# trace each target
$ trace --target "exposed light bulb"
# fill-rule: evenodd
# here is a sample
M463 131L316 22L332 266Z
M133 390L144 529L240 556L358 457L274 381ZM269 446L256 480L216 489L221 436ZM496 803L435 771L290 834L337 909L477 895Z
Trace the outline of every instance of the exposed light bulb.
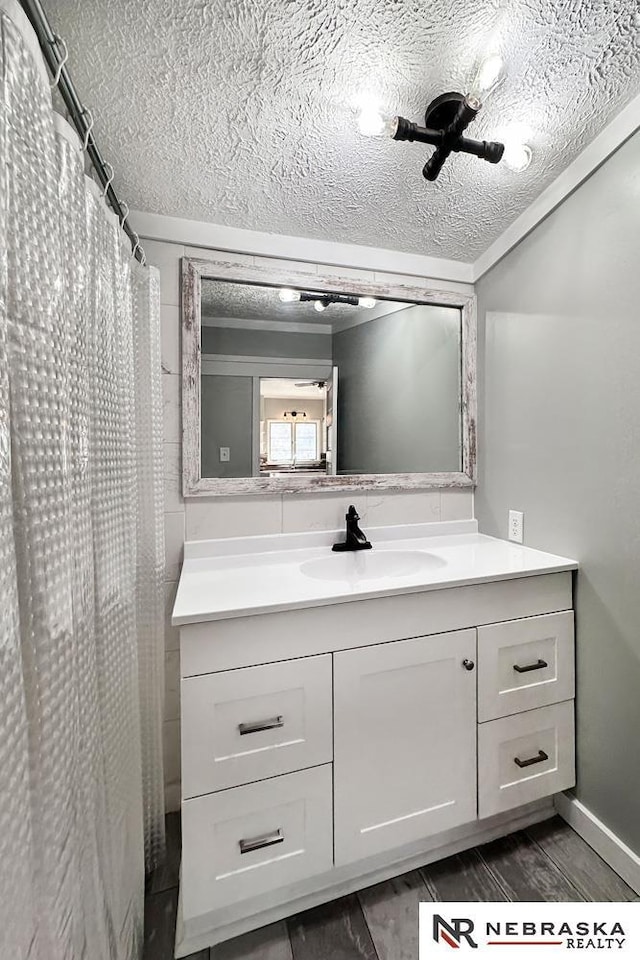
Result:
M280 301L286 303L300 301L300 292L289 288L282 288L279 292L279 297Z
M365 296L363 297L359 297L358 301L358 305L363 308L370 309L376 306L377 301L374 298Z
M314 303L314 309L318 312L322 312L326 309L326 305L320 300L316 300Z
M506 75L505 63L499 55L492 55L482 61L479 66L469 94L475 96L482 104L488 98L503 81Z
M374 137L389 137L393 138L398 128L398 117L383 114L376 108L372 106L363 106L358 117L358 127L361 134L365 136Z
M503 155L503 159L507 167L515 172L521 172L527 169L531 162L532 156L532 149L525 143L515 142L505 142L505 150Z

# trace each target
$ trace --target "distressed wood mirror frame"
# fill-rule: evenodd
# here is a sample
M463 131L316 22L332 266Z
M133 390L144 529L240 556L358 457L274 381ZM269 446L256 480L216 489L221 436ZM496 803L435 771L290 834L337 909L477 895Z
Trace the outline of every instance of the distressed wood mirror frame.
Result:
M285 493L340 492L365 490L400 491L454 487L474 487L476 480L476 411L477 407L476 356L477 342L475 297L458 293L384 282L317 275L285 269L268 264L240 265L214 259L183 258L181 276L182 310L182 436L183 496L188 497L232 496ZM203 278L280 287L306 288L310 286L317 292L348 293L380 299L405 300L411 303L455 307L461 309L461 394L460 398L462 465L461 472L336 475L305 477L287 473L281 477L210 478L201 476L201 282Z

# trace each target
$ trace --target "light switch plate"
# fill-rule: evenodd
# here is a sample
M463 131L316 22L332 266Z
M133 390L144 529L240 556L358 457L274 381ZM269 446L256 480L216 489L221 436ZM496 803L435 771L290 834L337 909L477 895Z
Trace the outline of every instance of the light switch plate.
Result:
M508 539L515 542L523 543L523 526L524 516L523 512L512 510L509 511L508 528Z
M230 447L219 447L219 456L220 462L230 462Z

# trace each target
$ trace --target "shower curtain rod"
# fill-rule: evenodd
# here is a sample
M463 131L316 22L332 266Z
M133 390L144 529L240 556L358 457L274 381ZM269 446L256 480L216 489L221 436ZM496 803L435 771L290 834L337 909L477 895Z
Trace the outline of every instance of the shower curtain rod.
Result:
M52 29L47 16L39 0L19 0L35 31L44 57L49 70L54 78L59 72L59 81L57 86L83 145L86 141L86 151L105 191L105 195L120 221L121 225L131 242L134 254L140 262L145 263L145 257L138 236L128 223L128 209L126 204L121 203L111 183L113 176L113 167L110 174L107 168L111 166L104 159L91 132L92 122L88 120L86 109L83 105L64 61L59 54L57 38Z

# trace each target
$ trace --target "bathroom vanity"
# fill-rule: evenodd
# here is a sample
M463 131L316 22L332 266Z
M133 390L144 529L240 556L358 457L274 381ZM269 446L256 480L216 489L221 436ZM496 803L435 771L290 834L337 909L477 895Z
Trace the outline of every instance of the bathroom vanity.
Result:
M336 532L188 543L173 616L181 641L182 811L183 850L176 956L181 956L552 815L551 795L574 785L574 637L571 560L479 535L474 520L367 530L374 550L350 554L330 552Z

